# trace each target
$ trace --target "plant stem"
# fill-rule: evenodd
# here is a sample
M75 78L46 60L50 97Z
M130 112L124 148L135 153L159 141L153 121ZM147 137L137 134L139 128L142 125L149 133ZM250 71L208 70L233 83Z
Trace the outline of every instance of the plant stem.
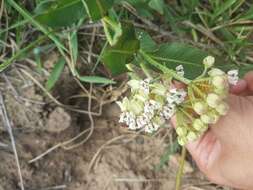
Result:
M141 50L139 51L140 53L143 57L145 59L152 65L163 72L170 75L177 80L185 84L188 84L192 81L190 80L185 78L179 75L174 71L161 64L152 58L146 53L143 51Z
M181 186L181 182L183 174L184 167L186 154L186 147L184 146L182 147L181 158L180 163L177 174L176 179L176 186L175 190L180 190Z

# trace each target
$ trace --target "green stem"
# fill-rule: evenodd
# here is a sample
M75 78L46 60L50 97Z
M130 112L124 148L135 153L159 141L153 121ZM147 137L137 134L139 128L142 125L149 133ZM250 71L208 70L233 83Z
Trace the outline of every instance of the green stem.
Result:
M166 74L169 74L170 75L177 80L185 84L188 84L192 81L190 80L185 78L179 75L174 71L170 69L165 66L164 66L155 60L150 56L146 53L144 51L140 50L140 53L143 57L144 58L152 65Z
M181 186L181 182L183 174L184 167L186 154L186 147L184 146L182 147L181 158L180 163L176 178L176 186L175 190L180 190Z

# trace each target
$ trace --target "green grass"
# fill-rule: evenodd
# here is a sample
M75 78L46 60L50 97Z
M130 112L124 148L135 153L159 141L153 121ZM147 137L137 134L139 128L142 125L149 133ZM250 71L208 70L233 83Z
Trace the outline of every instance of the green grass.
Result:
M119 20L130 20L135 23L135 30L141 29L152 34L153 37L160 36L157 40L157 44L169 41L178 42L183 42L199 48L215 56L220 57L227 62L234 63L240 65L252 64L253 60L251 49L253 45L252 39L253 23L253 12L252 1L248 0L226 0L222 1L218 0L201 1L197 0L181 1L171 1L168 3L162 0L143 1L139 0L114 1L112 0L105 3L102 1L98 1L91 3L81 0L72 1L68 0L64 0L52 2L44 0L33 1L30 5L12 0L6 0L1 12L0 50L2 55L1 59L0 72L6 69L17 60L23 60L29 57L40 63L39 56L32 56L32 49L43 49L44 46L53 45L53 50L59 53L59 60L64 59L73 76L79 78L79 72L82 76L81 81L86 82L103 83L108 84L110 75L102 76L99 68L105 69L102 63L105 60L108 62L108 56L104 59L102 54L108 54L108 43L115 46L112 51L118 51L109 58L109 69L116 73L125 72L124 63L131 61L131 57L126 52L136 53L137 49L136 42L127 44L126 42L135 41L134 37L126 39L123 34ZM98 23L99 27L94 35L87 26L90 21L89 16L93 21L94 25ZM104 32L101 28L100 20L102 17L106 18L106 23L110 23L110 26L104 25ZM50 84L54 84L61 75L58 71L56 76L51 76L53 79ZM85 65L80 63L82 57L87 61L87 55L90 63ZM82 74L96 76L91 80L86 80ZM106 34L108 41L95 35L102 35ZM122 58L120 65L112 57ZM90 34L86 36L81 34L85 31ZM43 51L40 51L40 55L45 56ZM118 57L117 52L122 52ZM41 62L39 67L44 67ZM106 78L103 82L101 77ZM166 36L166 32L171 35ZM18 48L13 48L14 44ZM97 77L98 81L94 81Z

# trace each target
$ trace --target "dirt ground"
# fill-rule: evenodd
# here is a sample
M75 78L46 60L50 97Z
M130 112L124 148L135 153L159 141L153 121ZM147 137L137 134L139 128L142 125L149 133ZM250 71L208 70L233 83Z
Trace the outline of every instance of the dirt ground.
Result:
M119 110L115 103L104 106L102 116L98 117L94 117L94 132L87 142L75 148L68 150L59 147L35 162L29 164L29 161L57 144L61 143L74 137L90 127L90 122L87 115L70 111L54 104L33 82L22 75L16 73L20 73L19 68L13 68L0 77L0 87L9 118L11 122L19 158L24 184L26 190L133 190L173 190L177 165L177 156L173 155L171 161L160 170L155 169L160 162L161 157L170 143L168 138L172 134L166 129L161 131L153 137L146 136L128 132L117 123ZM17 167L11 145L10 138L2 121L0 124L0 142L9 145L6 147L0 147L0 190L20 190L20 185ZM73 81L70 76L66 75L57 85L53 93L58 100L64 103L86 108L87 101L83 98L73 101L69 97L79 93L80 89ZM186 173L183 182L183 189L192 190L200 190L227 189L210 184L198 171L192 162L187 163ZM86 134L79 139L84 139Z

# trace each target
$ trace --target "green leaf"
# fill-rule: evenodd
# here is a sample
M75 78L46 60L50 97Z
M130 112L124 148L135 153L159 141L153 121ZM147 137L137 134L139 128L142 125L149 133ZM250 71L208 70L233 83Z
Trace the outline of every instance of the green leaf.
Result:
M69 33L70 37L70 41L69 44L70 42L71 59L73 60L74 64L77 62L78 52L78 39L77 32L76 31L72 32L70 35Z
M163 0L150 0L148 5L151 6L149 7L155 10L161 14L164 14L164 9L165 5Z
M143 31L139 31L137 35L139 40L140 40L140 47L143 51L148 52L153 52L159 48L155 41L154 41L148 33Z
M110 46L108 45L104 51L102 56L102 60L105 64L110 70L113 75L121 74L122 73L126 71L127 71L125 64L129 63L132 59L134 55L134 53L136 53L139 48L139 41L136 37L134 28L132 24L130 23L123 23L122 26L123 33L116 44L114 46Z
M87 12L92 20L92 21L96 21L102 18L107 15L107 11L113 6L114 2L114 0L82 0L83 4L85 7Z
M58 80L64 68L66 61L65 62L64 58L60 58L56 64L55 65L53 69L51 74L50 75L46 84L46 88L47 90L51 90L54 86Z
M122 34L122 28L121 23L113 20L109 17L105 16L102 20L103 25L105 34L108 41L111 46L115 45L118 41L120 37Z
M115 84L115 81L111 80L110 79L98 76L78 76L79 80L83 82L91 83L102 84Z
M204 58L208 55L207 53L196 48L185 44L179 43L172 43L170 44L162 44L157 51L149 55L153 58L153 59L171 69L175 69L178 65L183 65L185 73L185 77L189 79L193 79L200 75L202 72L204 67L203 66L202 62Z
M73 25L73 23L75 23L80 19L84 17L85 17L85 9L81 1L79 0L60 0L56 1L44 1L38 5L36 9L35 8L35 12L37 15L36 20L45 25L49 26L53 28L58 27L64 27Z

